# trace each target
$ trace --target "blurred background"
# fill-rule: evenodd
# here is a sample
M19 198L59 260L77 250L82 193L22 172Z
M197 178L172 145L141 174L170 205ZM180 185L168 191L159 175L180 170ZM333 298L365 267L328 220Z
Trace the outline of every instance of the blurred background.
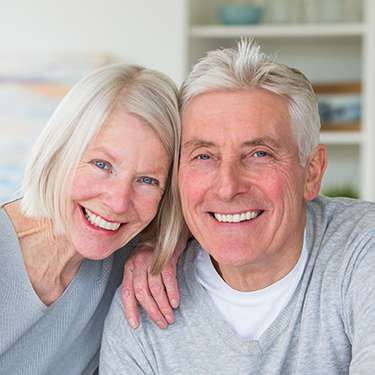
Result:
M59 2L52 0L0 0L0 202L17 196L23 168L32 144L58 103L69 88L86 73L105 64L121 61L140 64L163 71L180 84L193 64L208 50L220 47L233 47L242 35L254 37L266 52L272 54L277 60L302 70L313 83L318 96L322 125L321 140L329 146L329 166L322 191L329 195L343 195L375 200L375 105L375 2L371 0L117 0L66 0Z

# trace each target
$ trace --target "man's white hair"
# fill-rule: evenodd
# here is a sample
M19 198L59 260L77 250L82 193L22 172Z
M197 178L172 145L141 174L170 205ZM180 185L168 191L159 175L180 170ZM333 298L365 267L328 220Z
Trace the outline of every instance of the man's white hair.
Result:
M320 120L316 96L308 79L299 71L282 64L275 62L268 56L260 51L260 46L252 39L243 38L238 44L237 49L220 49L208 52L195 66L182 85L180 93L180 112L184 109L191 99L198 95L214 91L236 90L256 88L262 88L286 98L289 104L289 111L293 131L299 152L300 163L304 166L311 152L319 143Z

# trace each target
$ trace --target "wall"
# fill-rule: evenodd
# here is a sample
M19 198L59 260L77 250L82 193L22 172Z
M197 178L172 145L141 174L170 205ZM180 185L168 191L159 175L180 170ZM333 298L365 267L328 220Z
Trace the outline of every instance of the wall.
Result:
M40 78L57 79L63 77L63 83L73 84L85 73L104 61L99 60L91 58L102 54L111 56L129 63L136 63L160 70L169 75L179 84L183 79L185 71L185 56L184 21L185 9L183 0L62 0L2 0L0 6L0 202L17 197L25 163L32 145L62 96L55 92L55 86L51 87L40 84ZM30 76L33 80L30 84Z
M129 62L143 64L163 71L179 82L183 79L184 71L184 40L183 35L185 10L181 5L184 1L166 0L151 1L147 0L65 0L61 1L51 0L14 0L10 1L2 1L0 15L0 57L4 60L23 60L30 55L41 57L47 55L59 53L63 51L76 52L86 52L99 51L112 53ZM0 58L0 69L2 63Z

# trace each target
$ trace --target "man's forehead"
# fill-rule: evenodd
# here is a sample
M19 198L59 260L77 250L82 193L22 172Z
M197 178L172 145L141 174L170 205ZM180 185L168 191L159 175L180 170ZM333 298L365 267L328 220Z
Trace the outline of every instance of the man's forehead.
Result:
M259 88L230 91L216 91L200 94L190 100L181 113L182 125L183 130L187 128L194 128L196 122L205 123L220 122L223 117L246 122L252 119L270 118L270 117L282 119L289 122L289 104L286 98L264 89ZM194 124L190 123L194 120Z
M182 113L182 148L205 146L210 147L216 146L220 147L231 144L238 148L257 145L265 145L276 148L283 144L289 144L293 137L288 106L284 98L263 89L206 93L193 98Z

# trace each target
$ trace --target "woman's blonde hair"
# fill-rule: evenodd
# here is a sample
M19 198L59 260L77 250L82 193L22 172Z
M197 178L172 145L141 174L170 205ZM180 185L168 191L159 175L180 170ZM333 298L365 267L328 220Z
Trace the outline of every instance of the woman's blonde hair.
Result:
M126 112L135 115L154 130L159 137L171 161L167 185L159 206L158 214L145 230L145 238L152 239L155 247L155 258L163 248L163 256L154 264L153 271L158 273L173 251L178 241L183 223L177 188L177 167L181 134L177 98L177 90L174 83L165 75L157 71L134 65L117 64L107 66L91 73L75 85L66 96L55 111L33 147L30 159L26 167L22 188L22 208L25 215L29 217L51 219L56 234L62 234L66 232L65 224L70 214L70 204L69 194L75 170L86 148L103 126L107 118L115 106L122 109Z

